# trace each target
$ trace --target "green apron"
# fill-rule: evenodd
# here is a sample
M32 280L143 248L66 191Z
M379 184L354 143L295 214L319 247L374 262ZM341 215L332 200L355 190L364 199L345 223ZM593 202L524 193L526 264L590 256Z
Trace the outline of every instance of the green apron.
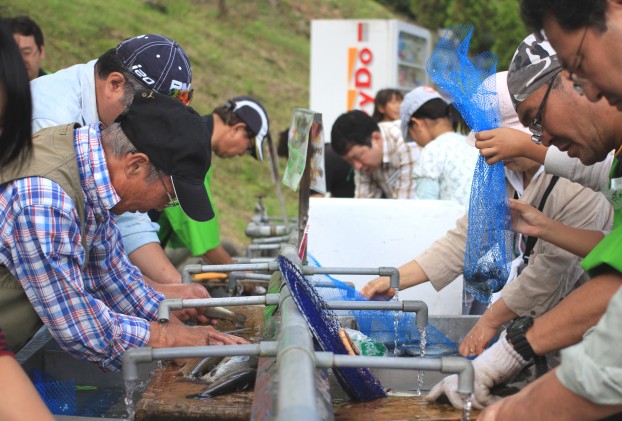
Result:
M29 177L41 177L49 179L59 184L73 201L76 207L78 215L85 216L85 209L84 194L81 187L76 155L74 147L74 129L80 125L76 123L43 129L33 136L33 153L30 159L20 167L17 163L4 167L0 174L0 184L5 184L18 179ZM27 297L20 283L5 266L0 265L0 327L4 332L9 344L15 353L22 348L43 324ZM81 221L82 245L87 251L84 221L82 216ZM88 259L88 251L85 256L85 267Z

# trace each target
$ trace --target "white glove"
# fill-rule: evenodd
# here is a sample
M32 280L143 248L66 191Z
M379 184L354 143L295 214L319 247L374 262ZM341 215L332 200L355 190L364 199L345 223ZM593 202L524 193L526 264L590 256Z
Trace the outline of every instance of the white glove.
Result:
M473 361L474 373L474 393L472 404L474 408L480 409L500 399L489 392L494 386L505 382L520 372L528 363L518 354L507 340L505 331L503 331L497 342L487 349ZM461 394L457 392L458 375L454 374L447 377L434 386L426 396L426 400L433 401L439 398L442 394L446 395L450 402L455 408L462 409L463 405Z

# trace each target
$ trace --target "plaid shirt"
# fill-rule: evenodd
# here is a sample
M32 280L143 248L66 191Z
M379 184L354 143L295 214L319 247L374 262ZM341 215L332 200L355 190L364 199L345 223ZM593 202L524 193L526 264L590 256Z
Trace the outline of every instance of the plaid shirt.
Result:
M413 172L416 161L420 153L420 147L414 142L405 142L402 137L400 119L392 122L379 123L380 131L382 135L383 158L382 167L371 173L355 171L355 198L380 198L384 192L386 198L399 199L414 199L416 182L413 178Z
M5 265L20 282L35 310L62 348L79 358L91 360L106 370L120 370L122 354L127 348L145 346L150 337L149 320L156 320L158 303L165 298L143 282L141 272L131 264L122 247L121 236L109 210L120 200L111 183L101 143L98 125L91 125L75 130L74 143L85 201L85 230L89 256L88 265L83 269L86 254L81 242L80 219L72 200L56 183L42 177L32 177L16 180L0 187L0 264Z

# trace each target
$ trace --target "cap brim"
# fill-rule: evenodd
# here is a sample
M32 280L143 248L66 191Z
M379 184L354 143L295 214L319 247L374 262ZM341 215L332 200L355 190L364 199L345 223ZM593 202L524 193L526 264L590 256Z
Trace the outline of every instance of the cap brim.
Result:
M409 120L404 121L403 119L401 122L401 127L403 138L405 142L415 142L415 141L409 134L408 128L408 124Z
M183 212L192 219L199 222L205 222L214 218L215 214L213 209L206 189L204 183L193 183L174 175L172 176L173 185L178 200Z
M262 144L266 136L262 135L259 135L255 137L255 145L254 152L253 156L257 159L261 161L265 160L264 159L263 154Z

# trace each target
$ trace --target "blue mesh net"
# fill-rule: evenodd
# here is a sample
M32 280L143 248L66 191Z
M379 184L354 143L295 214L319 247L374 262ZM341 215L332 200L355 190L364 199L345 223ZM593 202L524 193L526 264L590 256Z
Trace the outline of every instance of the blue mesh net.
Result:
M477 162L473 179L468 215L468 225L464 268L465 288L480 302L489 303L492 293L500 290L504 286L509 274L512 260L512 241L511 223L503 163L488 165L481 155ZM463 25L449 28L438 44L426 65L428 73L441 92L450 100L463 117L470 128L477 132L498 127L501 121L497 91L495 84L496 56L491 52L484 52L471 59L467 54L473 30L472 26Z
M398 311L358 310L345 311L333 311L338 316L353 316L356 320L359 330L374 340L383 344L390 350L395 351L397 345L397 355L420 355L421 334L416 325L416 314ZM326 301L368 301L368 299L353 288L332 276L331 275L314 275L310 278L318 293ZM456 354L458 350L456 345L439 330L429 323L426 328L426 348L425 355L430 356L439 356ZM321 267L321 264L309 253L307 253L308 266Z
M54 414L59 415L77 415L77 402L75 382L71 380L67 381L59 381L43 371L39 370L33 370L33 384L50 411Z
M315 289L296 266L283 256L279 256L277 259L282 276L289 287L295 302L306 320L315 338L323 350L342 355L348 355L347 351L339 336L339 330L340 326L336 316L331 310L327 309L325 301L320 297ZM353 399L365 402L386 396L380 383L367 368L333 368L335 376L345 392Z

